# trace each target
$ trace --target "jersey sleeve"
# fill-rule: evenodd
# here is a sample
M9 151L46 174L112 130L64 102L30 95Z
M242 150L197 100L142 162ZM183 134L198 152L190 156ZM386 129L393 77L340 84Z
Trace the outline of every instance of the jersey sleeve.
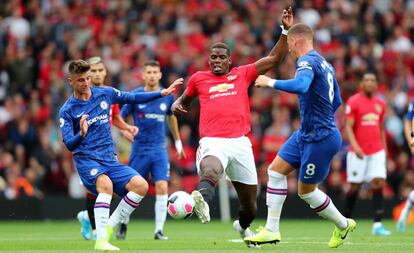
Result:
M173 95L169 95L168 98L168 103L169 107L168 105L167 115L172 115L173 113L171 109L171 107L174 101L174 97Z
M356 119L357 109L354 102L354 99L350 98L347 102L346 105L346 109L345 114L346 112L346 118L351 119Z
M131 104L124 104L121 109L120 112L121 116L124 118L128 117L132 112L133 108L133 105Z
M257 71L256 66L253 62L252 64L245 65L238 68L241 68L245 74L245 76L246 82L248 86L254 82L257 79L258 75Z
M304 71L308 71L306 72L312 71L310 72L314 73L314 70L312 66L309 61L305 57L304 59L300 59L297 63L296 76L299 72Z
M411 121L413 120L414 116L414 100L412 101L411 102L408 107L408 110L406 116L406 120Z
M185 91L185 95L189 97L196 97L198 95L198 91L196 85L196 74L192 75L189 79L187 83L187 86Z
M381 103L382 111L380 117L380 122L383 126L385 119L386 108L385 103Z
M74 128L72 119L70 115L67 110L61 110L59 113L59 125L61 129L63 142L68 149L68 150L73 151L81 142L83 138L80 136L80 132L76 134L74 134Z
M159 98L162 97L160 92L124 92L117 89L116 88L108 87L110 89L108 89L111 99L111 104L120 103L126 104L131 103L135 104L136 103L145 103Z
M115 117L120 114L120 109L119 104L114 104L111 106L112 114L112 119L113 121Z
M335 112L341 105L342 103L343 102L341 97L341 93L338 82L335 77L333 78L334 82L334 92L333 107Z

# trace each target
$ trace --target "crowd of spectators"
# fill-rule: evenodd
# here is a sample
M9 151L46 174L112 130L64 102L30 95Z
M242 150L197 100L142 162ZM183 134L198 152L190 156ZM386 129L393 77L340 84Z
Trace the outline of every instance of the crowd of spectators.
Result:
M162 84L167 85L178 77L187 77L196 71L207 69L208 48L213 42L222 41L231 46L233 65L249 64L268 53L278 39L281 13L292 1L240 0L194 0L190 1L168 0L0 0L0 196L8 199L70 193L74 196L83 196L75 190L80 189L70 153L63 145L59 134L57 114L61 105L72 92L65 78L65 68L70 60L98 56L102 57L108 69L107 83L121 90L130 90L141 84L141 70L144 62L152 58L160 62L163 74ZM408 103L414 96L414 0L295 0L295 21L309 24L315 30L315 46L335 68L344 101L357 90L361 75L368 71L376 74L379 82L378 94L387 104L386 124L388 147L388 182L385 193L387 198L402 198L414 185L414 162L403 136L403 122ZM249 136L252 142L261 185L266 186L266 168L290 134L299 126L296 96L270 90L251 88L252 130ZM195 155L198 140L197 127L199 109L194 105L189 115L180 118L181 134L188 158L177 161L171 149L171 192L180 189L191 191L196 186ZM324 186L330 193L343 194L346 187L344 158L348 147L347 137L343 135L343 148L334 159L331 172ZM274 69L270 75L285 79L293 77L295 69L294 61L288 57L282 65ZM127 162L129 146L115 131L114 136L122 161ZM343 128L344 108L339 108L337 117L339 127ZM295 175L289 177L289 188L294 194ZM370 195L367 190L362 195Z

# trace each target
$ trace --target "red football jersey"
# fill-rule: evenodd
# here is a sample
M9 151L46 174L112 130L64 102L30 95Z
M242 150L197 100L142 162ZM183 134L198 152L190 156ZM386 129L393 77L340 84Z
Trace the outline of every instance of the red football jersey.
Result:
M200 122L199 131L200 137L215 137L234 138L243 136L250 132L250 109L248 93L248 87L258 76L256 69L255 64L251 64L233 68L226 75L215 76L211 71L199 71L190 77L186 91L186 95L190 97L198 96L200 104Z
M356 139L365 154L368 155L372 154L384 149L384 147L381 138L381 126L384 122L384 116L386 108L384 102L375 96L371 98L366 97L361 91L349 98L346 107L346 117L352 119L355 121L353 129ZM353 151L352 145L349 151Z
M120 111L120 109L119 104L113 104L111 105L110 114L110 125L112 126L113 119L114 119L116 115L119 115Z

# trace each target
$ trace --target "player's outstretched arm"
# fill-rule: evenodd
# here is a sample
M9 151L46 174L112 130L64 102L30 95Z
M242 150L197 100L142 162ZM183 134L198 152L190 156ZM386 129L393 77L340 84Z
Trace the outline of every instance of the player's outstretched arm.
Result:
M278 80L272 79L265 75L261 75L256 79L255 84L256 87L270 87L275 89L284 91L297 94L303 94L307 92L312 82L314 75L313 71L308 69L303 69L305 70L297 71L294 79L284 80Z
M291 6L286 10L285 8L283 11L282 21L283 27L283 31L278 41L269 54L269 55L260 59L255 63L257 72L260 75L264 74L270 70L270 69L279 64L283 61L288 51L287 38L287 30L292 26L293 22L293 10Z
M179 78L175 80L168 88L161 91L161 95L164 96L166 96L171 94L175 91L178 86L183 84L184 80L183 78Z
M186 95L186 91L184 91L184 93L172 104L171 108L172 112L176 115L181 115L186 114L189 110L193 98Z

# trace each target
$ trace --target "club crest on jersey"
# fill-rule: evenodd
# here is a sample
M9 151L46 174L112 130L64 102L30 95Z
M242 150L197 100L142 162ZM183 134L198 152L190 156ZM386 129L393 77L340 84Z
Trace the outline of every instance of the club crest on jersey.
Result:
M162 111L166 111L167 107L165 103L161 103L160 106L159 106Z
M95 176L98 172L98 169L95 168L91 170L90 173L91 176Z
M233 89L234 88L234 84L222 83L224 84L219 84L215 86L210 87L209 92L209 93L214 92L226 92L230 89Z
M227 77L227 80L230 81L234 80L239 76L237 75L231 75Z
M59 124L61 128L64 126L64 119L62 118L59 119Z
M100 104L100 107L104 110L106 110L108 107L108 103L106 101L102 101Z
M375 108L378 113L381 113L382 112L382 108L379 104L375 104Z

